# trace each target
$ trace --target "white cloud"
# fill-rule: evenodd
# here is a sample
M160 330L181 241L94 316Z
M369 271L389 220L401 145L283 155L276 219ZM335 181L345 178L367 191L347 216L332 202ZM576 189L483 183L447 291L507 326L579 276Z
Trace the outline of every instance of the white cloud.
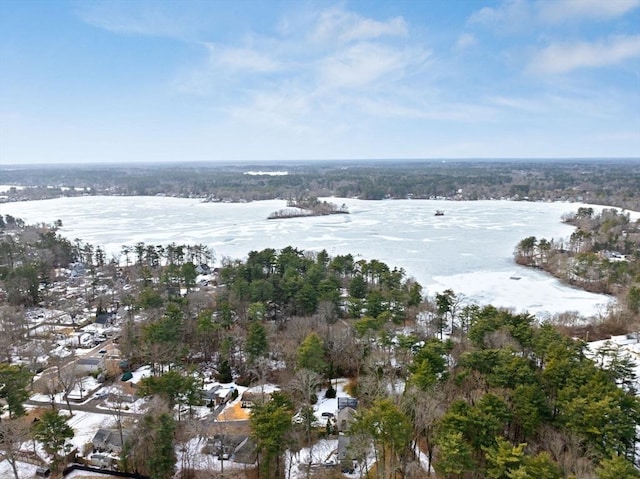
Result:
M469 48L477 44L477 40L475 36L469 33L462 33L458 38L456 42L456 49L463 50Z
M504 32L512 32L531 25L532 11L531 4L523 0L506 0L500 6L495 8L489 7L484 7L470 16L468 20L468 24L475 24L482 25L499 29Z
M258 124L269 127L289 130L295 133L299 133L309 130L305 125L304 119L308 117L312 107L313 98L306 92L300 90L293 86L289 85L276 91L253 91L248 104L229 107L228 112L231 118L242 123Z
M553 23L557 23L565 21L573 21L582 19L605 20L621 16L634 9L640 6L640 0L556 0L552 1L546 0L539 0L536 5L538 10L539 15L542 21Z
M159 3L140 0L135 2L107 1L85 2L78 4L77 14L84 22L99 28L120 34L127 34L179 38L189 37L203 20L196 18L185 9L181 9L176 12L170 12Z
M618 116L621 112L613 110L611 105L617 104L618 100L614 94L599 91L574 89L568 90L564 89L563 93L538 92L526 97L521 96L493 95L487 97L487 102L495 107L500 108L505 117L513 117L514 114L525 113L527 118L552 117L556 119L575 115L575 112L579 112L582 119L590 118L601 122ZM562 89L555 81L556 88Z
M214 43L203 43L207 54L200 64L187 69L176 77L174 87L183 93L205 96L216 96L225 89L234 89L236 93L220 99L226 104L222 109L237 121L244 120L288 128L306 121L305 115L312 111L332 112L344 111L346 102L352 109L355 105L353 99L383 92L388 95L410 83L409 76L419 74L427 63L431 53L421 45L415 45L408 39L405 21L398 17L383 23L338 9L331 9L320 14L314 13L309 19L312 23L305 29L292 30L281 22L275 34L258 38L249 35L234 44ZM323 35L334 39L322 44L316 42Z
M623 15L640 6L640 0L538 0L534 2L526 0L504 0L496 7L484 7L472 14L468 19L468 23L492 28L499 32L505 33L511 33L529 29L538 25L553 24L570 21L595 20L606 21Z
M386 22L380 22L370 19L361 19L353 24L350 28L344 31L340 36L342 40L346 41L363 40L377 38L385 35L396 36L406 36L407 32L407 27L406 23L402 17L396 17Z
M234 125L245 125L250 131L257 128L264 133L318 136L346 135L368 121L379 122L394 118L428 121L436 120L469 122L484 121L493 117L495 108L478 105L448 102L431 89L428 76L433 56L430 50L412 40L403 19L398 17L382 22L336 9L311 16L307 31L281 22L274 35L257 39L248 35L235 44L205 44L207 57L198 67L194 68L177 83L182 92L215 96L226 88L234 88L239 95L225 97L219 109ZM473 35L467 34L458 39L461 46L468 47L476 43Z
M408 32L407 24L402 17L396 17L383 22L369 18L365 18L351 12L347 12L340 9L330 9L320 13L317 24L311 37L316 42L333 42L337 40L343 42L347 42L369 40L385 36L406 36Z
M371 86L383 77L396 79L400 79L409 65L417 66L425 62L429 55L428 52L399 49L375 43L363 42L348 47L320 61L319 67L320 82L323 87L338 88L350 88Z
M205 96L210 94L226 81L232 81L236 84L240 84L252 78L256 78L260 81L261 76L285 70L287 65L264 52L248 47L232 47L209 43L201 43L207 53L207 57L197 66L189 68L177 74L172 85L179 91L183 93Z
M536 114L546 112L549 110L543 105L547 102L543 102L538 98L533 99L529 98L510 97L502 96L493 96L487 99L490 103L500 107L504 107L510 109L522 111L528 113Z
M359 109L367 114L387 119L394 118L421 120L429 120L471 123L490 121L495 118L497 112L495 108L488 106L443 101L438 99L421 100L416 98L411 103L406 101L402 102L394 98L359 98L352 101Z
M211 64L217 66L234 71L241 71L267 73L276 71L282 68L281 64L266 54L250 48L238 48L218 46L211 44L206 44L209 51Z
M626 60L640 55L640 34L631 36L620 36L612 37L606 41L590 43L586 42L570 43L558 43L552 44L535 54L528 65L528 71L540 74L560 74L567 73L580 68L594 68L618 64Z

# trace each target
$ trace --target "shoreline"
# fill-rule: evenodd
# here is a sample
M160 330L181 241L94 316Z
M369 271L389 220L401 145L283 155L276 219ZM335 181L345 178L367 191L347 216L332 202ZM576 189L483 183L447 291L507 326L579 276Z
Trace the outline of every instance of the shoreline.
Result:
M590 203L583 200L573 198L549 200L520 198L517 194L513 196L469 198L454 196L416 197L412 195L404 197L392 197L377 199L362 199L358 197L323 196L317 198L321 200L339 199L344 200L355 200L376 203L381 203L389 201L431 201L461 203L467 202L502 201L524 203L532 203L555 204L559 203L591 205L600 208L613 208L634 213L640 215L640 211L632 210L618 205ZM226 199L214 197L209 195L201 196L160 194L150 195L138 194L134 195L114 194L102 191L94 193L62 194L39 198L4 198L0 190L0 205L36 201L43 201L67 198L113 197L118 198L169 198L197 200L202 203L209 204L242 204L266 201L288 201L280 197L257 199ZM14 185L22 191L30 186ZM304 216L317 216L315 215L300 215Z
M151 244L168 244L172 242L207 245L214 251L217 262L226 258L243 258L251 251L266 248L280 249L289 245L311 251L326 249L331 256L351 254L356 258L377 259L404 270L424 287L424 292L430 296L449 288L478 303L550 315L569 310L588 316L596 315L611 298L604 295L594 295L564 284L549 274L516 265L512 253L517 242L527 235L567 238L574 228L560 222L561 215L585 204L569 202L520 202L503 200L449 201L445 207L442 200L398 200L390 201L343 199L351 214L320 216L313 219L295 218L285 222L267 221L266 216L286 200L265 200L246 203L202 203L193 198L146 196L94 195L62 198L47 202L40 200L0 205L0 211L23 219L29 224L51 224L59 218L64 223L58 232L71 240L78 238L103 248L109 256L119 257L123 246L143 242ZM434 209L446 209L446 217L434 217ZM515 268L522 281L509 280Z

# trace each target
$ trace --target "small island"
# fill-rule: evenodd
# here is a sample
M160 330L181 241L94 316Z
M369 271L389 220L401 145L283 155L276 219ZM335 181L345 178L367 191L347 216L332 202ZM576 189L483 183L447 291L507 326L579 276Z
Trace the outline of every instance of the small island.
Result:
M270 213L267 219L281 219L314 216L322 216L336 214L349 214L348 208L344 203L340 206L330 202L322 201L315 197L308 197L304 198L299 198L295 199L291 198L287 201L287 208Z

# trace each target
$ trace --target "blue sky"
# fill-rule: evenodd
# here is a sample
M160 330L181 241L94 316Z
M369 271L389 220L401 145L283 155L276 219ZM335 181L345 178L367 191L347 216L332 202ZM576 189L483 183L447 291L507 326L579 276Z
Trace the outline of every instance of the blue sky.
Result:
M66 1L0 0L0 164L159 161L272 161L314 159L640 157L640 0L540 0L274 1L142 1Z

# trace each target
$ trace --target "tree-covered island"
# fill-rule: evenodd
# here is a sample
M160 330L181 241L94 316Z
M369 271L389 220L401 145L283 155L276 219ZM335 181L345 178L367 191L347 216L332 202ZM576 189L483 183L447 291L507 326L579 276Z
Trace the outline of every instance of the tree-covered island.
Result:
M296 199L288 199L286 208L269 214L268 219L282 219L312 216L323 216L335 214L349 214L348 208L344 203L340 206L334 203L326 201L322 201L314 197L301 197Z

